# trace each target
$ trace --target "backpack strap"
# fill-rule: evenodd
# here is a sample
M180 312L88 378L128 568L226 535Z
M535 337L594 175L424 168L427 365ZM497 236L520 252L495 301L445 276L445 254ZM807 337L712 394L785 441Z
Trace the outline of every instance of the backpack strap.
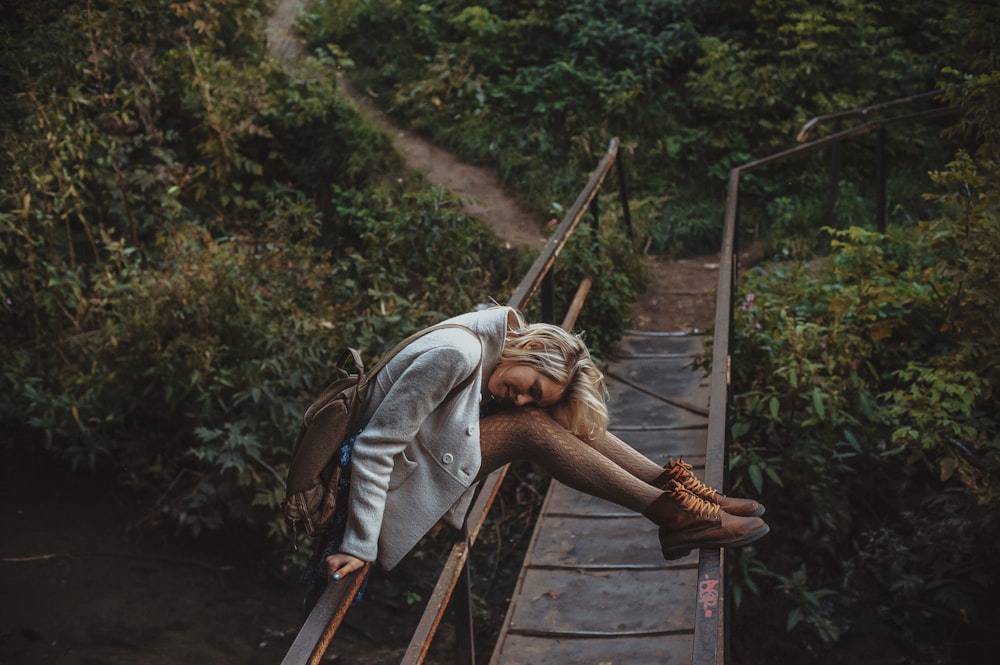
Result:
M458 324L443 323L416 332L397 344L378 361L364 376L364 382L366 383L388 364L395 356L411 343L431 332L446 329L459 329L467 331L478 340L478 336L468 327ZM482 354L476 367L459 385L453 388L444 400L449 401L456 395L468 387L474 379L482 364Z

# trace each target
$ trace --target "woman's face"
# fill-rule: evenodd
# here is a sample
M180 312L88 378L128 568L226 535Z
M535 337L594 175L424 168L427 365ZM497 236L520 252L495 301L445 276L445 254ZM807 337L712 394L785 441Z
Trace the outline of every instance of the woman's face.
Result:
M498 365L487 381L487 389L496 401L502 404L512 406L528 406L551 407L563 398L564 386L554 381L528 365L505 360Z

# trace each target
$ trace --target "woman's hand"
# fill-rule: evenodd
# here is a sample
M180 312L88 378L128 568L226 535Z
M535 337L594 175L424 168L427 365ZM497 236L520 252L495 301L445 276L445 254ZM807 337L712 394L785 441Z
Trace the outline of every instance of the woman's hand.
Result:
M351 555L342 553L336 553L325 558L327 566L329 579L336 581L343 578L347 575L363 567L365 562Z

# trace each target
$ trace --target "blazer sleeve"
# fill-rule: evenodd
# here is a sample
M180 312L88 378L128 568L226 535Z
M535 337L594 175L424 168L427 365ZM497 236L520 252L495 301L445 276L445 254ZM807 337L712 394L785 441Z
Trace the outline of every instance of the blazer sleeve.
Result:
M366 561L377 560L378 545L389 482L395 458L415 439L423 423L444 401L452 389L468 377L478 366L481 354L480 343L471 335L462 331L460 342L429 347L414 357L398 358L406 362L399 376L388 376L391 385L355 442L352 457L352 475L347 526L340 550ZM399 368L393 361L383 371Z

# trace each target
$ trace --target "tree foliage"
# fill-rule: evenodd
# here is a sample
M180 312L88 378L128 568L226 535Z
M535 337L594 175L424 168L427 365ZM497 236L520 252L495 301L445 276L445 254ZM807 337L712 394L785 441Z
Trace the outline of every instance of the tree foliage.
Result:
M420 325L468 309L507 288L515 261L480 223L461 215L453 196L426 188L403 173L386 137L369 127L336 91L327 62L304 63L293 77L265 55L260 34L260 5L242 0L110 3L54 0L22 8L4 20L11 47L4 55L3 79L15 94L2 108L4 165L0 183L0 306L3 310L0 421L32 442L37 431L47 446L80 466L112 466L122 480L155 496L154 510L196 531L234 518L268 521L275 532L284 471L303 406L327 380L329 357L350 342L371 357Z
M355 76L400 118L472 159L488 161L541 212L561 202L559 196L615 134L630 148L627 162L638 225L659 252L713 251L718 245L723 184L731 168L789 145L803 123L816 115L925 91L934 86L934 61L950 41L950 23L942 6L891 8L860 0L849 0L822 6L797 0L753 4L672 0L499 3L334 0L313 5L306 23L314 47L350 54ZM891 146L897 184L932 167L924 158L933 152L934 135L912 128ZM770 182L767 195L799 196L807 190L821 197L825 183L799 171ZM853 174L870 171L871 147L847 157L844 169Z

